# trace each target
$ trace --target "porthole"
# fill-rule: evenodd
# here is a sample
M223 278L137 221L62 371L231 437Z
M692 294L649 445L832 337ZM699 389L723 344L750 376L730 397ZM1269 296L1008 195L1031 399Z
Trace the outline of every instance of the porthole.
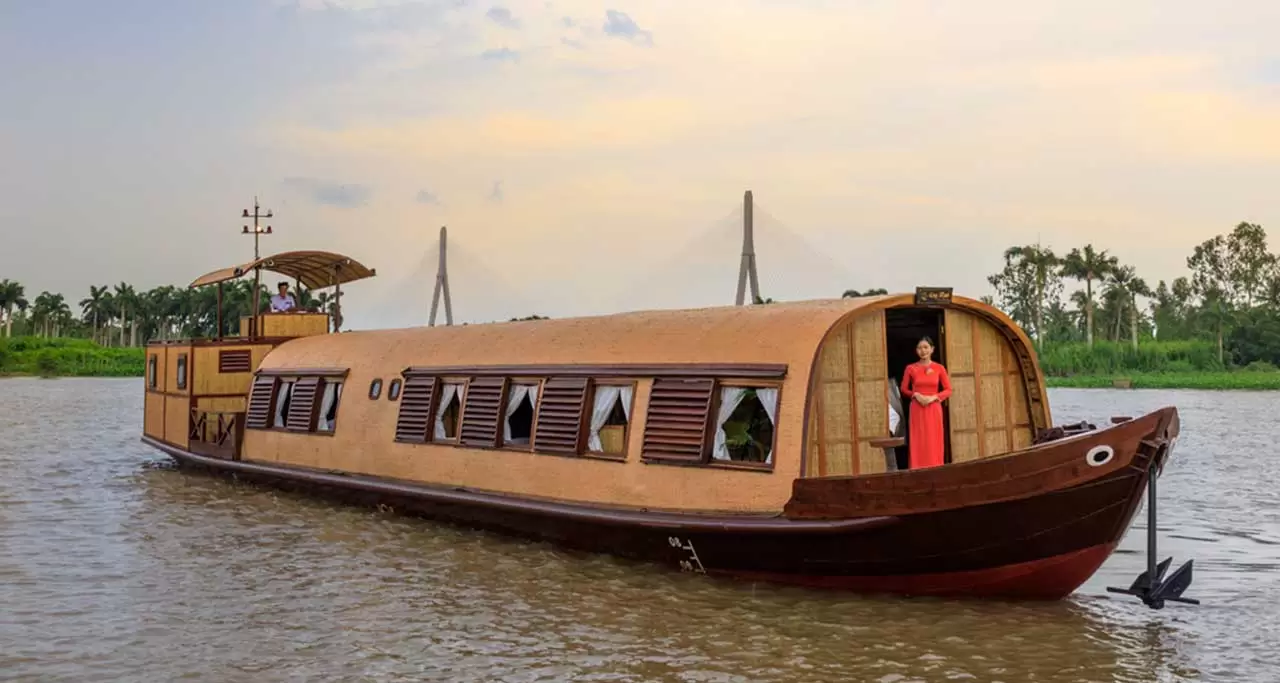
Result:
M392 380L388 388L387 397L389 401L397 401L401 392L402 380L398 378Z
M382 380L379 378L372 380L369 391L369 397L371 400L375 400L379 398L381 394L382 384Z
M1114 452L1112 448L1106 445L1098 445L1089 450L1085 457L1087 463L1093 467L1098 467L1106 464L1112 460L1114 456Z

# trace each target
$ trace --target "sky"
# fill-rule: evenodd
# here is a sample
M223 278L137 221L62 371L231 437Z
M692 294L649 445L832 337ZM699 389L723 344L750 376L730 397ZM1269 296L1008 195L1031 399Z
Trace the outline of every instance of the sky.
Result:
M557 1L399 0L0 0L0 276L80 301L91 284L184 285L200 274L253 256L239 213L257 198L275 214L262 252L314 248L343 252L378 270L378 278L350 285L344 313L354 327L425 324L441 226L447 225L455 320L482 321L537 313L557 317L636 309L731 304L735 290L743 191L754 192L761 294L780 300L837 296L846 288L952 286L959 294L985 295L1006 246L1039 242L1061 252L1090 242L1135 266L1150 284L1182 275L1193 246L1244 221L1280 227L1280 2L1242 0L1224 4L1182 1L848 0Z

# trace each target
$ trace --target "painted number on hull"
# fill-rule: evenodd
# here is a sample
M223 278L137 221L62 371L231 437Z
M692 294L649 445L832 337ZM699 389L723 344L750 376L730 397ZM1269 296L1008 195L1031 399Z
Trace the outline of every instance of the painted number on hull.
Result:
M706 573L691 540L684 542L678 537L672 536L668 538L668 542L671 547L689 552L689 559L680 559L679 564L682 571L698 573Z

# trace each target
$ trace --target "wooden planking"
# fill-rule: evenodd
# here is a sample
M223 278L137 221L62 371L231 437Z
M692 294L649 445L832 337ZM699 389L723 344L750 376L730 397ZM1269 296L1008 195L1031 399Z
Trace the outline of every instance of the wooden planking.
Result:
M699 462L705 458L708 427L716 382L711 379L660 378L653 380L642 443L642 459Z
M144 434L154 438L163 439L165 435L165 417L164 408L165 396L157 392L146 392L144 400Z
M465 446L489 448L496 448L502 431L500 427L503 414L503 399L506 382L506 377L479 377L472 380L466 396L460 432L460 443Z
M432 376L413 376L405 379L402 387L394 441L409 443L426 443L434 433L435 404L438 395L439 379Z
M533 450L537 452L570 455L580 454L582 446L584 416L586 409L589 382L585 377L551 377L543 384L537 418Z
M286 428L291 431L310 431L314 429L316 420L320 393L321 379L317 377L302 377L295 384L290 398L286 423Z
M190 413L191 401L190 397L172 394L164 396L164 441L187 449L189 442Z
M162 369L160 381L165 392L172 394L189 395L191 383L188 381L184 387L178 387L178 364L179 357L190 358L191 346L182 346L170 347L165 356L165 364ZM190 380L190 366L189 362L184 361L187 367L187 381Z
M229 350L218 350L218 372L223 374L230 373L238 373L249 372L252 368L252 359L250 349L233 349Z
M269 376L261 376L254 379L250 394L246 418L246 428L265 429L270 427L273 415L274 402L276 385L276 378Z

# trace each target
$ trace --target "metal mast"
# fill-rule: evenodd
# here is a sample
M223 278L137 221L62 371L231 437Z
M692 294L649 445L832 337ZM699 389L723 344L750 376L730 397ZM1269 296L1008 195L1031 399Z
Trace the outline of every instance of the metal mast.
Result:
M254 261L256 262L260 257L259 241L262 234L272 234L272 227L268 225L264 228L260 226L260 219L268 219L273 217L272 210L267 210L265 214L261 213L257 195L255 196L252 215L247 208L242 211L242 218L253 218L253 224L252 231L248 225L244 225L242 234L254 234ZM261 271L260 267L254 266L255 273L253 297L253 311L251 335L256 337L258 333L258 324L260 313L260 289ZM221 336L221 329L218 334Z
M439 251L439 261L429 318L428 326L434 326L436 320L439 303L442 295L444 301L446 325L453 325L450 291L448 282L447 265L447 228L443 225L440 230Z
M744 305L744 299L747 281L749 277L752 303L760 299L754 245L753 222L753 198L752 193L749 189L744 196L743 246L736 295L736 305Z

